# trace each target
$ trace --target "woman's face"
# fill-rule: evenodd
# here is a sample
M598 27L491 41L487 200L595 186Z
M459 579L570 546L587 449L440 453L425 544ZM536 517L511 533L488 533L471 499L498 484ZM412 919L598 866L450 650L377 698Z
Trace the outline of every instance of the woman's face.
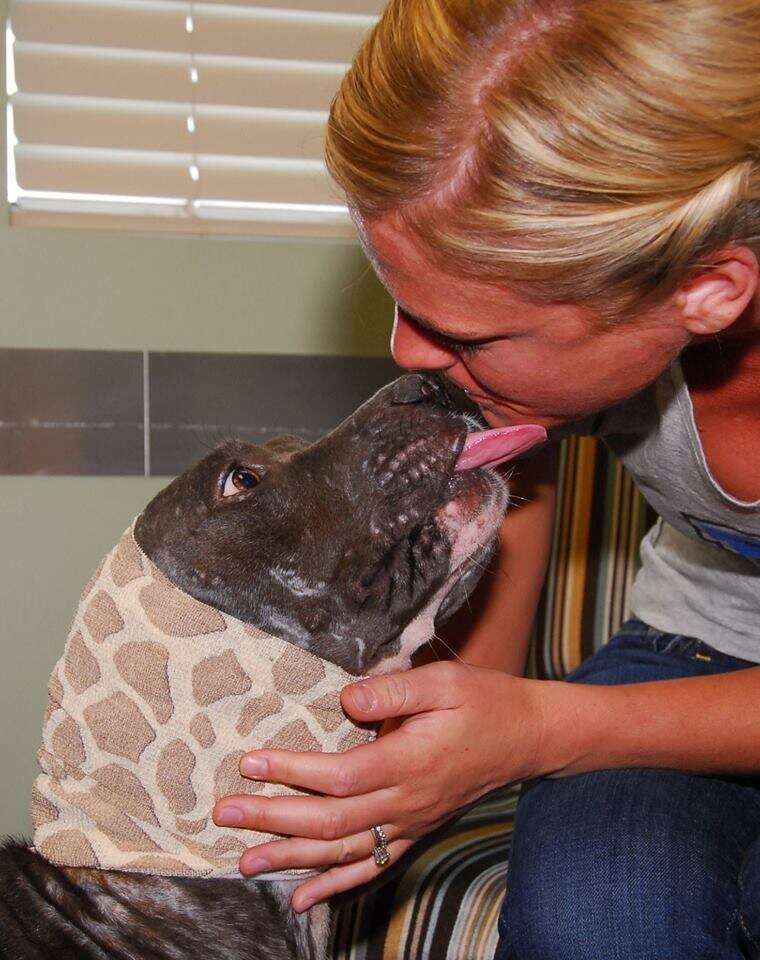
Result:
M691 339L668 300L656 309L612 328L603 327L596 313L578 304L531 304L503 286L457 277L433 265L416 239L393 214L358 224L362 242L383 284L398 304L391 345L395 361L404 368L438 370L469 392L492 427L532 422L551 428L602 409L639 391L665 370Z

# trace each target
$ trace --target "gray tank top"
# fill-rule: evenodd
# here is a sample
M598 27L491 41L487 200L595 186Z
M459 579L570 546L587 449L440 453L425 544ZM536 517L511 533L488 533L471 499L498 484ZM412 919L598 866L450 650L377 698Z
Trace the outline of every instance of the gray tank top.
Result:
M570 429L574 433L591 433L604 441L630 472L637 486L660 517L641 545L642 565L634 583L631 602L633 614L659 630L696 637L727 654L760 663L760 500L746 503L728 494L716 481L708 467L695 422L693 407L678 360L653 384L635 396Z

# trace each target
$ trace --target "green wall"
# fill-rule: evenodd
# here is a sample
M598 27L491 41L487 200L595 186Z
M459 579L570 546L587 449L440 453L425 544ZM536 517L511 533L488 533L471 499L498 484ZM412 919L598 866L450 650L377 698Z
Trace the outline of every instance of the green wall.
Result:
M114 478L0 477L1 528L0 553L0 601L3 668L0 672L0 757L3 765L0 780L0 833L29 834L27 807L29 788L34 779L48 675L61 654L82 588L99 561L146 502L166 483L163 479Z
M347 242L196 237L9 227L7 207L0 200L0 348L9 347L291 353L374 356L387 354L392 303L374 278L358 246ZM153 478L56 478L34 477L0 477L0 642L4 667L0 672L0 833L28 834L27 798L35 770L47 678L62 649L81 589L98 561L129 522L165 481ZM0 159L5 157L5 142L0 143Z
M302 353L372 356L387 354L392 303L375 278L358 245L350 242L180 237L50 229L0 228L0 346L222 352Z
M387 353L391 307L356 245L330 242L205 239L11 228L0 227L0 347L38 347L380 355ZM47 677L62 648L81 589L98 561L133 517L165 481L159 479L0 477L0 640L6 668L0 672L0 833L28 834L27 795L34 775Z
M346 243L172 238L5 228L0 228L0 347L39 347L381 355L387 351L391 304L374 280L358 247ZM27 795L34 776L47 677L62 648L81 588L97 563L129 521L164 483L161 479L0 477L0 638L5 668L0 673L0 833L28 834Z

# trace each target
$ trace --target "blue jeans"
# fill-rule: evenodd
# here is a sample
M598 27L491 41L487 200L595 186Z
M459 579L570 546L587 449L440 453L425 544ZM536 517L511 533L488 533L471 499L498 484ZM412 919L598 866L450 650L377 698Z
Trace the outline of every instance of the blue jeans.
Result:
M631 768L593 772L560 779L540 778L524 784L518 808L505 899L499 921L500 938L495 960L736 960L760 957L760 778L703 776L667 769ZM757 665L717 652L697 639L661 633L634 619L627 622L613 639L566 678L573 683L616 684L723 673Z

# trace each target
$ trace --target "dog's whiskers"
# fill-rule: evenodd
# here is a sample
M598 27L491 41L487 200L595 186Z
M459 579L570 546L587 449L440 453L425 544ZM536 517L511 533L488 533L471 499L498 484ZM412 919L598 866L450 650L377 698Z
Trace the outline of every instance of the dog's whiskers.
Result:
M463 660L456 652L444 639L434 632L432 637L443 644L453 655L457 660L469 669L473 670L472 665ZM432 646L430 639L427 642Z

